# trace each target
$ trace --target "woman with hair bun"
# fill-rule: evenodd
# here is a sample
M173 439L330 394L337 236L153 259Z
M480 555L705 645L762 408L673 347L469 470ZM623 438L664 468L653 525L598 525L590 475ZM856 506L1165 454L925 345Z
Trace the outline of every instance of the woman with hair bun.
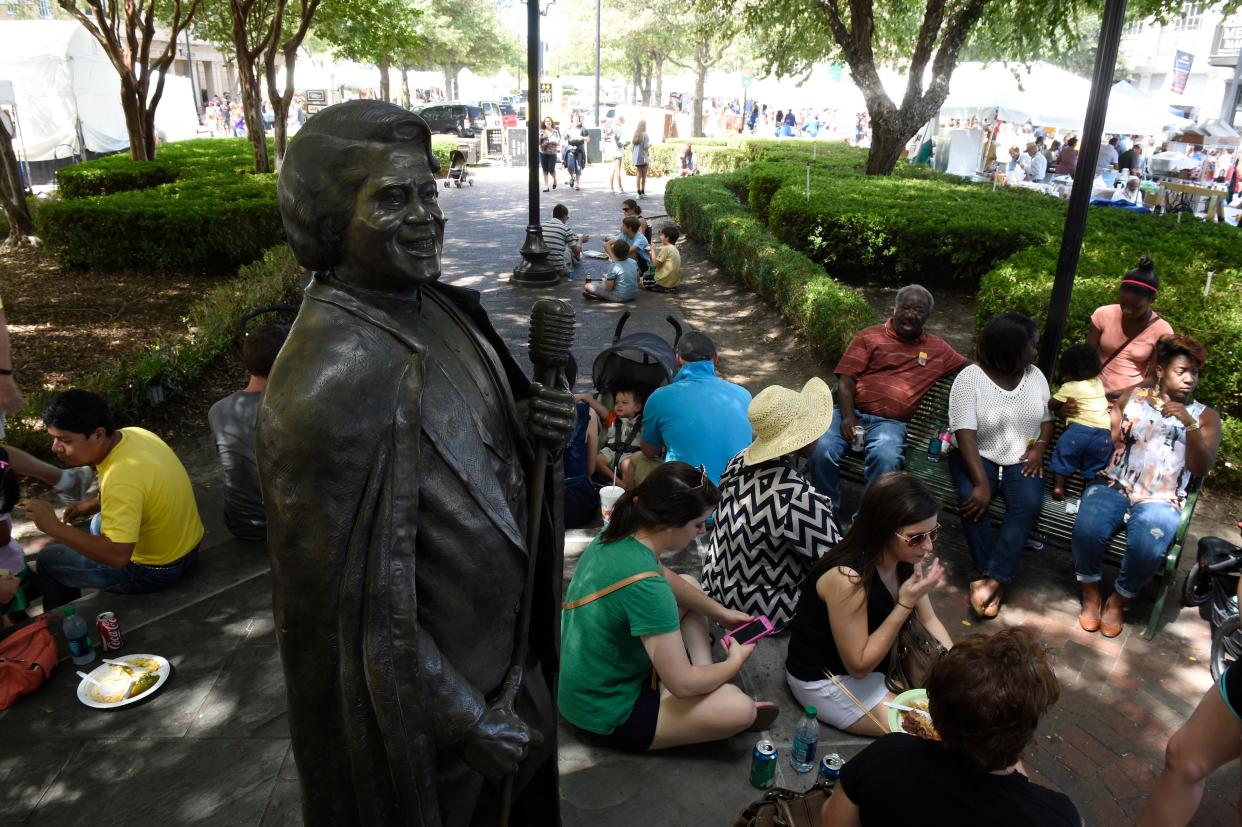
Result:
M736 676L756 646L732 642L722 663L713 663L708 620L732 630L752 619L748 614L727 609L707 596L691 577L676 574L659 562L660 554L681 550L701 534L721 495L703 470L675 460L662 465L617 501L608 527L583 551L564 602L558 705L563 716L592 744L639 752L725 739L742 731L767 729L776 718L776 705L755 701L730 682Z
M1118 304L1100 306L1092 314L1087 343L1099 349L1102 367L1100 377L1110 398L1114 399L1122 392L1154 378L1154 354L1156 342L1163 337L1174 333L1172 327L1151 308L1160 287L1160 281L1151 258L1143 256L1136 267L1125 274L1120 285ZM1073 410L1063 415L1074 415Z
M1109 465L1085 488L1071 543L1083 600L1078 622L1083 630L1114 638L1122 632L1124 607L1148 582L1160 566L1180 524L1191 478L1205 476L1213 467L1221 439L1220 414L1193 398L1206 353L1201 343L1187 336L1169 335L1156 344L1154 385L1123 391L1112 410L1113 433L1121 433ZM1113 593L1102 605L1100 587L1100 563L1110 538L1125 524L1126 550Z

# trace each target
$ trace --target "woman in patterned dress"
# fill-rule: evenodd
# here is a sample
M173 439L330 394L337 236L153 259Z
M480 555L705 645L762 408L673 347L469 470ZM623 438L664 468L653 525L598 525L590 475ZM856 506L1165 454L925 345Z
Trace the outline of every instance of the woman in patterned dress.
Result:
M1220 414L1193 398L1206 353L1201 343L1187 336L1174 335L1161 338L1156 345L1156 382L1154 387L1140 387L1123 392L1111 412L1115 423L1119 422L1121 436L1110 463L1084 491L1071 542L1077 575L1082 591L1081 628L1089 632L1099 631L1106 637L1116 637L1122 632L1124 605L1148 583L1160 566L1180 524L1191 478L1204 476L1213 468L1221 438ZM1123 524L1127 527L1125 556L1111 596L1102 605L1100 589L1100 564L1109 540Z
M840 537L830 500L815 489L793 464L797 456L807 456L832 422L832 393L822 379L812 378L800 393L777 385L764 390L749 404L748 415L757 439L729 463L721 477L722 500L715 512L704 573L705 589L711 597L731 609L768 617L779 629L793 618L801 586L812 565L838 542Z

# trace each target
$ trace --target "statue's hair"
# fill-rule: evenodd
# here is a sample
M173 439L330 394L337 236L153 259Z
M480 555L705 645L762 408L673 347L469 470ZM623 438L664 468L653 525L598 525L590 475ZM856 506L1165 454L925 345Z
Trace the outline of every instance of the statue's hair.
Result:
M283 162L278 183L279 204L288 240L300 264L310 269L327 270L339 263L343 249L343 234L354 214L356 193L370 173L372 149L376 145L414 143L424 147L431 171L438 170L439 164L432 150L430 129L421 117L392 104L374 100L354 100L330 106L310 118L291 141Z

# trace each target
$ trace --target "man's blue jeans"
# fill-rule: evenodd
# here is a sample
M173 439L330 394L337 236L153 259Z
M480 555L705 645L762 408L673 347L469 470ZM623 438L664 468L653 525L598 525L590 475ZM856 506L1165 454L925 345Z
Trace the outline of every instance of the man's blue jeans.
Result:
M1000 495L1005 503L1005 510L999 532L994 531L990 517L986 514L978 521L962 518L963 531L976 566L982 577L994 579L1003 584L1011 583L1016 577L1021 553L1039 515L1044 481L1038 476L1027 477L1022 474L1023 463L1001 466L980 457L992 496ZM974 487L958 450L950 454L950 472L960 502L969 497Z
M1149 582L1161 565L1178 529L1181 518L1181 511L1168 502L1146 502L1131 506L1127 495L1101 482L1088 486L1084 492L1071 541L1078 582L1095 583L1100 581L1101 562L1111 537L1126 524L1126 550L1119 575L1115 583L1115 591L1126 598L1132 598ZM1127 524L1125 517L1128 510L1130 516Z
M170 565L157 567L131 562L121 569L94 561L61 544L49 544L36 557L36 570L45 610L51 610L81 597L81 588L96 588L115 593L126 594L150 592L162 589L177 581L194 563L198 555L198 548L194 549Z
M867 488L882 474L904 469L904 449L906 437L906 423L869 414L856 409L855 415L859 424L866 429L864 453L864 481ZM827 431L818 441L810 461L813 485L832 501L834 512L839 511L841 498L839 461L847 454L856 454L840 433L841 416L839 408L834 406L832 421Z

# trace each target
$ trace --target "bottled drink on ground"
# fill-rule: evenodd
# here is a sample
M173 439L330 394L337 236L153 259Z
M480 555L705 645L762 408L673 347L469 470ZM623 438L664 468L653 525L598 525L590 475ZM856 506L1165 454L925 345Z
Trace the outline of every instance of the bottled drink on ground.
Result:
M84 665L93 662L95 658L94 646L89 636L89 631L86 621L76 611L76 607L69 606L64 609L63 633L66 639L71 658L76 665Z
M791 764L798 773L806 773L816 768L816 755L819 732L819 725L817 719L817 711L815 707L808 706L805 710L805 715L796 728L791 751Z

